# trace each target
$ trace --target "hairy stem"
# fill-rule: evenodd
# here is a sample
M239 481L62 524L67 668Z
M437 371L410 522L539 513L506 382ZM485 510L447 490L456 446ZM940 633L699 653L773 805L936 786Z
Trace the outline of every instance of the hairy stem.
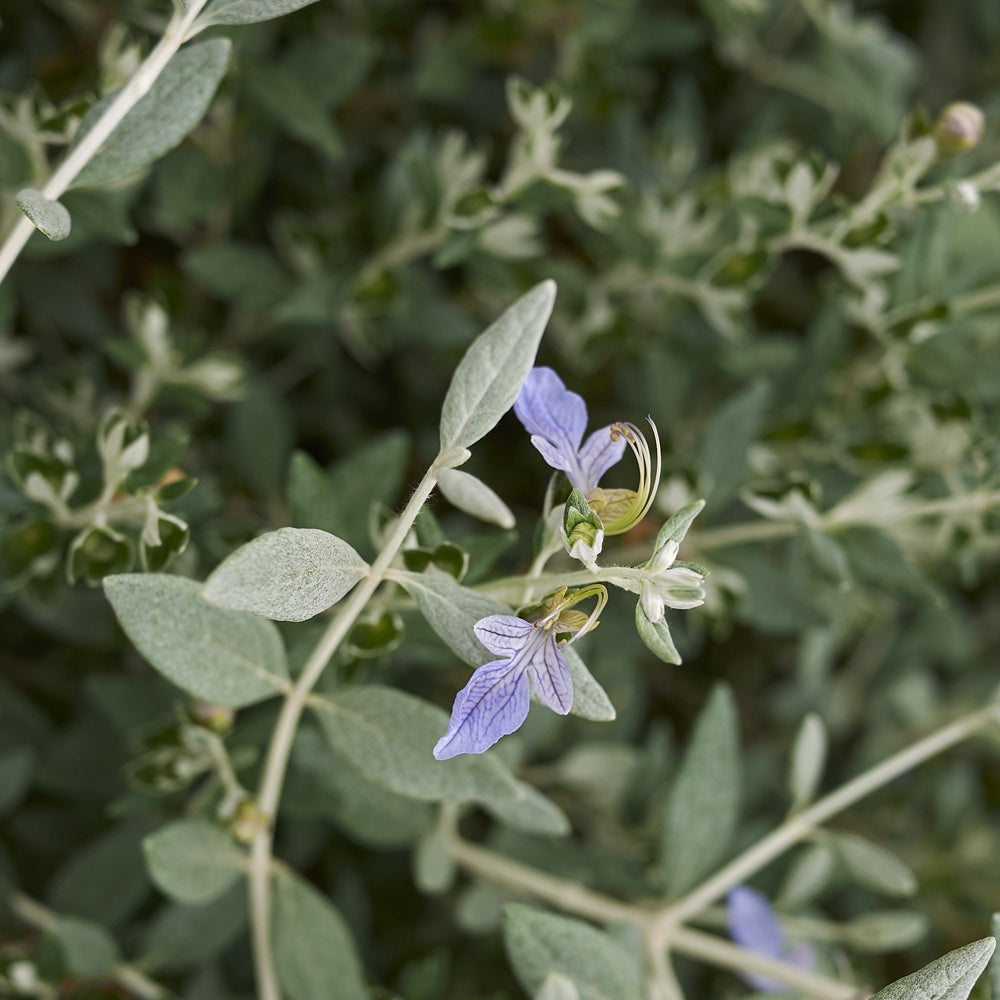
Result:
M271 955L270 940L270 879L272 866L273 828L295 733L307 699L333 654L384 579L390 564L405 540L420 510L436 485L438 468L435 464L426 473L397 521L392 533L367 575L350 594L333 618L308 659L296 683L287 694L269 744L257 797L257 805L266 822L254 839L251 847L248 880L255 972L259 1000L280 1000L281 995Z
M658 917L659 924L672 934L675 929L809 835L831 817L929 759L972 736L986 725L1000 723L1000 702L993 703L961 717L874 766L801 812L791 816L783 823L677 902L662 909Z
M130 111L148 91L175 54L187 39L187 33L208 0L190 0L183 13L177 12L169 23L163 36L92 128L72 150L42 189L42 193L51 200L57 200L94 156L103 144ZM0 248L0 282L2 282L35 229L27 217L22 215Z

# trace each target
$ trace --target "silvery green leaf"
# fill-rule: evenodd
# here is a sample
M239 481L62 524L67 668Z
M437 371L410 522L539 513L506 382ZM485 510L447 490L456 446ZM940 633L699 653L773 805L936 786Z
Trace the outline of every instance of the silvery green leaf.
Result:
M162 574L125 574L105 578L103 587L124 631L152 666L178 687L203 700L229 707L242 707L278 694L284 687L288 670L281 638L274 624L251 613L218 608L203 599L199 582Z
M996 998L1000 998L1000 959L994 954L989 963L988 977L991 989L991 997ZM1000 938L1000 913L994 913L991 920L991 931L994 938L996 939Z
M47 197L40 191L32 188L20 190L16 197L17 206L40 232L53 241L62 241L70 235L71 227L71 220L69 212L62 204Z
M172 822L144 839L143 848L150 874L154 882L168 896L180 903L205 903L221 895L240 879L245 867L245 856L227 832L204 819L190 818Z
M577 919L561 916L522 904L508 904L503 909L503 933L506 950L517 979L528 993L534 995L553 972L564 976L576 986L580 1000L641 1000L644 995L640 971L635 960L618 941L609 934Z
M798 852L786 874L782 888L774 902L782 909L793 911L808 905L829 886L836 872L837 860L833 850L825 843L807 845Z
M74 917L59 915L48 929L48 934L58 942L68 970L76 975L87 978L96 978L108 975L119 960L118 948L113 938L100 924Z
M467 664L477 667L489 661L491 655L475 636L473 626L482 618L496 614L511 614L508 607L490 596L463 586L448 575L400 572L395 577L413 598L429 625L448 647Z
M284 528L262 535L237 549L216 568L205 583L203 594L206 600L221 607L249 611L273 620L303 621L331 607L355 586L367 573L369 566L351 546L334 535L318 529L304 528Z
M968 1000L971 991L994 951L996 944L996 938L988 937L950 952L917 972L893 983L875 994L872 1000L963 1000Z
M508 529L513 528L516 522L513 514L501 498L488 486L473 475L455 469L441 468L438 473L438 485L442 494L452 505L466 513L483 521Z
M227 38L216 38L184 47L170 61L147 92L132 108L73 181L73 187L102 185L125 178L151 163L178 145L203 117L227 68L232 43ZM107 96L93 106L81 122L74 139L74 147L79 144L116 97L118 93Z
M574 982L566 976L560 973L550 973L545 979L539 989L535 994L534 1000L580 1000L580 994Z
M193 30L197 31L212 25L237 25L263 21L279 17L297 10L316 2L316 0L218 0L210 5L198 20Z
M279 981L288 1000L367 1000L369 995L364 982L364 974L349 926L331 901L287 868L282 866L277 869L274 879L272 942L275 965Z
M470 446L490 431L513 404L533 363L541 336L554 304L556 289L554 281L545 280L522 296L472 343L456 369L443 405L440 428L441 451Z
M414 883L421 892L430 895L435 895L446 891L453 885L456 869L456 865L440 828L434 827L422 836L416 844L413 857Z
M310 702L330 744L336 752L348 758L355 767L373 783L406 797L428 801L479 801L516 798L520 795L518 783L508 768L496 754L459 756L440 763L431 756L434 745L447 729L449 713L412 695L386 687L368 685L338 692L335 699L314 697Z
M244 885L234 885L230 890L213 901L203 904L184 904L172 903L157 911L142 944L143 966L145 971L175 971L202 966L244 933L247 921L247 893Z
M831 844L854 881L875 891L891 896L908 897L916 892L918 885L914 872L891 852L855 834L828 831L825 836Z
M672 639L666 618L655 624L651 622L644 612L641 603L636 603L635 618L637 632L642 640L652 653L665 662L677 665L681 664L682 660Z
M660 843L660 861L669 894L679 895L697 883L725 853L739 820L741 777L737 713L734 698L728 686L717 684L695 723L686 752L666 805Z
M789 775L789 789L793 809L798 809L809 803L815 795L822 777L827 751L827 735L822 719L815 713L809 713L803 720L794 744Z
M592 721L613 721L616 717L616 710L604 689L591 673L580 656L573 647L568 646L561 649L568 663L573 683L574 695L570 714Z
M489 800L483 803L483 808L501 823L526 832L554 836L562 836L568 834L571 829L570 821L561 808L549 798L527 783L519 781L517 798Z
M851 919L844 925L845 941L849 946L864 952L881 952L898 951L912 947L926 935L930 921L925 913L909 910L893 911L873 911Z
M659 550L668 540L682 542L694 519L701 512L705 505L703 498L699 500L686 505L669 517L658 532L654 550Z

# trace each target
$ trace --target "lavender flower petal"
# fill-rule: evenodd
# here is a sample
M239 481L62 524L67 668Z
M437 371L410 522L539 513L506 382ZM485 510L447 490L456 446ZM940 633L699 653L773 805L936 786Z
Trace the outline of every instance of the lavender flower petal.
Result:
M444 760L463 753L482 753L502 737L517 730L526 718L529 707L529 686L525 671L514 668L509 660L497 660L476 669L466 686L457 694L446 734L436 744L433 754L436 759Z
M514 405L515 414L531 435L536 446L550 465L568 473L572 482L574 476L580 472L577 454L587 422L586 404L581 396L568 390L557 374L548 367L535 367L529 374ZM540 438L551 447L546 450L535 438ZM557 454L559 458L558 465L553 460Z
M540 701L558 714L565 715L570 711L573 701L573 685L568 663L556 644L555 637L551 632L539 630L539 636L527 652L527 658L523 657L519 660L525 666L533 688Z
M745 886L738 886L730 891L728 898L728 927L730 936L735 943L758 954L781 960L785 950L785 938L783 930L766 897L757 891ZM764 992L782 992L786 989L782 983L758 973L747 971L741 973L742 978L757 990Z
M625 439L621 435L617 441L611 439L610 424L593 432L587 439L578 453L578 463L587 488L578 487L585 493L596 488L601 478L606 471L622 459L627 446Z
M480 619L474 626L474 633L479 640L490 652L500 655L516 653L524 647L527 639L535 629L532 623L511 615L493 615Z

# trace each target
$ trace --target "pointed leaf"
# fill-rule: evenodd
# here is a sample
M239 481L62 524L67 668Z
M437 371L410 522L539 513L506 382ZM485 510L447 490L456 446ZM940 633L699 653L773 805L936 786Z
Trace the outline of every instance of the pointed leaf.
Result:
M483 521L508 529L513 528L516 522L513 514L501 498L488 486L476 477L465 472L453 469L441 469L438 474L438 485L442 494L452 505L466 513Z
M66 239L71 233L71 220L69 212L61 203L50 199L36 189L28 188L19 192L16 197L17 206L23 212L36 228L52 241L60 241Z
M996 946L996 938L988 937L952 951L913 974L895 982L876 993L872 1000L963 1000L968 1000L971 991L990 958Z
M839 832L828 832L826 836L851 876L856 882L878 892L893 896L908 897L916 892L918 885L914 872L890 851L855 834Z
M506 605L487 595L463 586L449 576L438 574L398 573L397 580L408 592L433 630L452 651L467 664L477 667L494 658L474 635L473 626L482 618L497 614L509 614L510 610Z
M581 1000L641 1000L643 993L640 971L634 958L609 934L579 920L553 914L527 905L509 904L503 908L503 932L506 951L519 981L528 994L536 994L553 972L564 976L576 986Z
M270 619L285 621L303 621L329 608L353 588L367 573L368 565L349 544L333 535L318 529L283 528L260 536L236 550L209 576L202 592L206 600L221 607L252 612Z
M285 867L279 867L274 880L272 940L275 964L279 981L290 1000L367 1000L368 992L364 984L364 975L349 926L331 901Z
M789 780L789 790L793 808L800 808L809 803L815 795L821 779L826 758L827 746L826 730L821 718L815 713L809 713L803 720L793 748Z
M428 801L473 801L518 798L521 794L518 782L497 755L464 755L440 762L432 757L433 747L447 729L449 716L445 711L409 694L385 687L369 685L339 692L335 699L314 697L310 702L333 749L349 759L361 773L376 784L407 797Z
M87 978L97 978L110 974L119 960L118 947L111 935L100 924L70 916L58 916L47 931L59 944L68 970L76 975Z
M73 181L72 187L102 185L125 178L149 164L178 145L203 117L227 68L231 45L228 38L216 38L184 47L170 61L148 91L132 108ZM74 138L74 147L79 144L116 97L118 93L107 96L92 107L82 121Z
M737 711L729 686L719 684L713 690L706 705L697 719L680 769L666 805L661 841L660 859L670 895L683 893L699 881L725 853L738 822L741 785Z
M655 624L651 622L644 612L641 603L636 603L635 619L637 631L640 637L650 651L665 662L677 665L681 664L682 660L670 633L669 626L665 618Z
M196 25L196 30L213 25L233 25L253 23L280 17L316 2L316 0L216 0L201 16Z
M217 826L203 819L192 818L172 822L144 839L143 847L150 874L156 885L168 896L180 903L206 903L221 895L240 879L245 867L245 855L237 846L230 835Z
M198 698L224 706L241 708L281 692L288 674L282 640L274 624L251 613L218 608L203 599L199 582L161 574L126 574L105 578L104 589L125 632L151 665L173 683Z
M472 343L456 369L443 405L440 428L441 452L469 447L490 431L513 404L534 361L539 341L554 305L556 290L555 282L548 280L539 284L519 299Z

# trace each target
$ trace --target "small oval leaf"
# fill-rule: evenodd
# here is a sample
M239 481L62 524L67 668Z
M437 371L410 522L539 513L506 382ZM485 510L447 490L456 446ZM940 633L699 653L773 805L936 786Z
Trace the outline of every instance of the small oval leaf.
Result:
M329 608L354 587L367 573L369 566L350 545L333 535L319 529L283 528L260 536L233 552L208 578L202 591L206 600L221 607L249 611L270 619L284 621L303 621Z
M206 903L220 896L240 878L244 867L244 855L228 834L217 826L202 819L192 818L177 821L169 824L144 839L143 846L149 872L155 884L168 896L181 903Z
M17 206L40 232L53 241L60 241L67 238L71 231L71 220L69 212L61 203L50 199L36 189L28 188L19 192L16 197Z
M476 477L468 473L448 468L441 468L438 473L438 484L442 494L452 505L466 513L485 522L495 524L506 529L513 528L516 522L513 514L503 500L488 486Z

